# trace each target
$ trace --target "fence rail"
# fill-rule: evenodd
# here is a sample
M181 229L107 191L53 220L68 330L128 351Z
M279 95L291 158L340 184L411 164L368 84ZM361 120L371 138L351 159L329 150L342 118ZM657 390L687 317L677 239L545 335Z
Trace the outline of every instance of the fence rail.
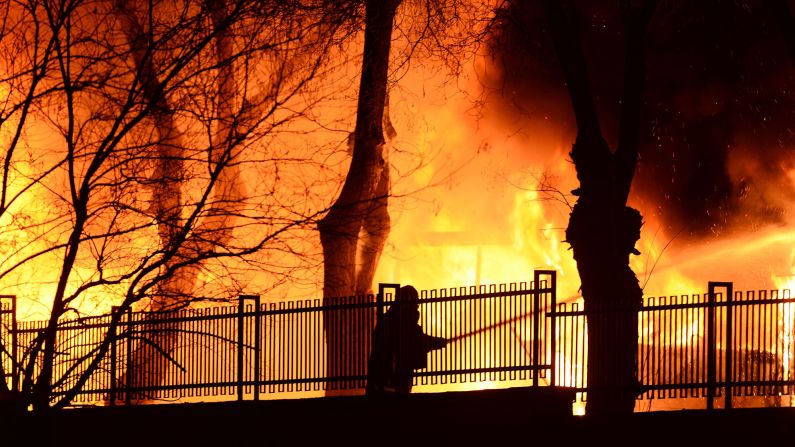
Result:
M703 398L708 408L715 404L715 398L723 398L723 407L732 407L733 398L769 397L776 398L795 395L795 301L788 290L733 292L730 283L710 283L711 293L644 298L639 317L638 375L641 385L640 400L684 398ZM586 314L579 303L563 303L549 316L558 320L558 355L567 361L557 372L560 385L587 391L586 371L587 359L587 329ZM722 294L712 289L727 288Z
M232 399L282 397L333 392L362 392L366 382L372 330L380 317L393 303L395 284L387 284L374 296L272 303L261 303L258 296L242 296L237 306L150 313L127 312L117 315L117 326L110 315L59 322L52 395L63 395L73 388L104 340L111 340L110 347L76 397L75 403L138 403L154 400L205 398ZM644 298L639 317L637 362L641 401L690 398L728 407L747 398L765 398L764 405L775 404L795 393L795 300L788 291L734 292L730 283L710 283L708 293ZM513 386L565 386L587 393L587 317L580 303L556 303L555 271L536 271L533 282L422 291L419 299L420 323L426 333L449 340L447 347L428 353L428 366L415 372L414 384L424 391ZM47 322L16 322L15 300L5 296L0 311L3 369L9 389L23 387L19 365L25 366ZM336 352L327 348L330 324L363 336L335 338ZM41 365L35 364L25 375L35 377Z
M76 396L75 403L128 403L210 396L243 398L313 392L360 392L365 388L372 332L379 315L394 304L393 284L383 288L378 296L350 297L327 301L309 300L260 304L257 296L242 296L237 306L150 313L126 311L114 327L111 315L60 322L58 329L53 396L67 394L106 338L112 340L108 353ZM543 312L555 304L554 271L537 271L532 282L423 291L419 299L420 323L426 333L450 340L446 348L428 353L428 366L415 374L415 386L454 389L464 384L479 387L499 382L545 385L554 369L553 325ZM13 356L22 365L48 323L44 322L21 322L15 330L4 322L3 338L15 337L18 354L3 357L9 365ZM334 372L330 374L326 331L329 320L367 336L341 340L342 348Z

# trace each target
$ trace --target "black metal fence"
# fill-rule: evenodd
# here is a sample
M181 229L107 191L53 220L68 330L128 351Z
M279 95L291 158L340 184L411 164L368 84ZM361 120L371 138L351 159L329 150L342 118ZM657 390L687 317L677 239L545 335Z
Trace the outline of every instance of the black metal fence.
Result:
M737 403L755 405L780 405L782 397L795 395L795 301L788 290L734 292L731 283L709 283L709 293L645 298L639 316L638 375L642 389L639 400L702 399L707 409L716 405L729 408ZM550 315L558 320L558 356L565 360L556 372L559 385L587 391L587 325L585 313L578 303L563 303Z
M125 313L113 331L110 315L61 322L58 329L53 394L62 394L71 389L104 339L113 340L107 354L82 388L74 402L134 403L152 400L241 399L318 395L333 390L361 393L365 385L371 340L367 336L344 343L338 351L336 374L327 374L329 362L324 323L332 317L369 335L379 314L392 306L395 284L382 286L378 296L344 298L325 305L319 300L261 303L258 296L242 296L237 306L184 310L162 313ZM761 397L751 405L775 405L795 393L795 300L788 291L734 292L731 283L710 283L708 294L645 298L639 316L638 371L642 392L638 400L697 399L710 409L713 405L728 407ZM419 299L421 325L426 333L449 340L447 347L428 354L428 367L416 372L414 381L421 392L491 387L559 385L587 392L587 318L579 303L556 303L555 271L538 271L529 283L422 291ZM19 389L21 372L17 365L25 365L45 322L17 322L7 301L2 309L3 365L9 387Z
M360 393L367 381L367 357L371 343L369 335L343 346L336 375L327 374L327 348L324 321L335 318L370 335L378 314L393 305L394 289L400 285L383 285L378 296L341 298L328 305L319 300L261 303L257 296L240 296L239 306L232 306L153 313L126 312L114 329L110 315L61 322L58 329L53 395L68 393L105 338L113 340L107 354L75 398L75 403L138 403L154 400L176 400L202 396L243 399L338 390ZM427 334L448 339L448 347L428 353L428 366L415 374L415 385L439 390L494 386L498 383L547 384L554 368L554 321L546 317L546 310L555 306L555 271L537 271L532 282L423 291L419 299L420 323ZM23 366L47 322L19 322L16 330L4 323L3 339L15 338L16 353L4 356L9 363L12 356ZM18 388L18 368L9 379Z

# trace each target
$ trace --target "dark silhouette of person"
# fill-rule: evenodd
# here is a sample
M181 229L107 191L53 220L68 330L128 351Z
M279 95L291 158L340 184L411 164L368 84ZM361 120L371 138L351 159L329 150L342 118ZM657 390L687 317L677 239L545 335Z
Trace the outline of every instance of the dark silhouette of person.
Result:
M413 381L413 370L427 367L427 355L430 351L442 348L448 344L446 339L425 334L419 323L419 299L417 290L412 286L400 287L395 301L385 313L381 321L373 331L371 354L368 363L368 372L366 394L371 395L387 393L407 394L411 392Z

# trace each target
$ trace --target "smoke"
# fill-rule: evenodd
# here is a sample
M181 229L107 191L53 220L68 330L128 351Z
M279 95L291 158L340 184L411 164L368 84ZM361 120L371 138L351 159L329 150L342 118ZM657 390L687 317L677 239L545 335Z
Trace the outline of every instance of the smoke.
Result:
M712 0L695 2L661 2L648 36L647 73L641 133L641 156L633 187L633 201L644 211L644 215L659 222L666 234L701 239L785 223L794 194L792 152L795 145L795 70L775 21L760 1L745 2ZM518 123L530 130L550 125L570 142L574 139L575 125L568 96L538 2L523 2L504 11L504 21L491 42L492 64L483 82L492 89L487 118L504 123L506 129ZM617 1L578 2L589 76L606 140L615 147L622 83L622 30Z

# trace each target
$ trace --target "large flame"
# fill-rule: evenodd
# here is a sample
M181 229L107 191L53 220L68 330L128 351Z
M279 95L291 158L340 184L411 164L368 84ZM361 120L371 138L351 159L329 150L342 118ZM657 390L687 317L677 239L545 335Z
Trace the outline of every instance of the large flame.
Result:
M577 179L567 154L574 137L569 129L543 115L511 122L487 107L473 106L472 97L482 98L481 74L490 65L481 59L454 85L433 63L412 70L400 78L391 90L391 117L399 135L389 159L395 174L390 207L393 224L387 247L378 267L376 282L412 284L421 289L531 281L533 269L555 269L558 273L558 302L581 303L579 275L564 236ZM794 286L792 245L795 240L795 226L787 217L776 225L735 231L733 236L698 241L664 229L665 207L633 194L632 200L646 218L638 248L641 254L630 259L646 296L668 296L704 292L708 280L733 281L737 290L779 288L790 289ZM55 177L31 189L0 219L3 237L2 269L15 264L32 251L43 250L64 231L65 220L51 221L55 205L47 192L61 188L64 178ZM20 295L20 315L24 320L45 318L60 267L58 251L25 264L0 282L0 291ZM254 271L237 278L249 292L265 286L274 290L265 301L320 296L322 286L316 269L294 275L308 284L263 284ZM37 135L29 140L29 159L15 163L9 190L12 194L52 161L37 155L34 148L50 144L46 125L36 124L29 133ZM294 180L324 172L325 180L338 180L346 165L343 151L319 154L332 168L293 167ZM266 173L286 177L284 169L256 167L242 173L252 192L288 194L271 183ZM784 304L779 324L785 340L785 377L789 377L794 306ZM106 313L113 303L102 295L113 291L97 289L77 305L83 313ZM761 169L747 150L731 158L731 176L742 179ZM69 275L72 291L97 274L88 255ZM351 101L344 109L328 103L317 112L336 110L335 114L347 113L348 130L354 114ZM149 238L129 240L130 247L144 253L156 240L155 233ZM584 366L572 365L572 360L561 356L557 360L565 375L581 367L575 374L585 375ZM695 321L677 336L682 345L686 339L703 336ZM337 186L312 184L312 197L330 196ZM205 283L226 280L223 271L203 270ZM300 146L305 140L287 136L275 138L274 143ZM12 120L0 128L0 147L7 146ZM315 142L340 140L338 131L312 136ZM789 182L795 184L795 168L780 166ZM775 197L776 187L766 183L763 189L765 197ZM316 235L302 234L303 243L317 246ZM774 203L789 209L791 197L781 196ZM10 93L0 83L0 103ZM355 96L353 81L344 95ZM300 180L286 187L307 188ZM481 389L497 385L482 381ZM748 207L746 213L761 212Z

